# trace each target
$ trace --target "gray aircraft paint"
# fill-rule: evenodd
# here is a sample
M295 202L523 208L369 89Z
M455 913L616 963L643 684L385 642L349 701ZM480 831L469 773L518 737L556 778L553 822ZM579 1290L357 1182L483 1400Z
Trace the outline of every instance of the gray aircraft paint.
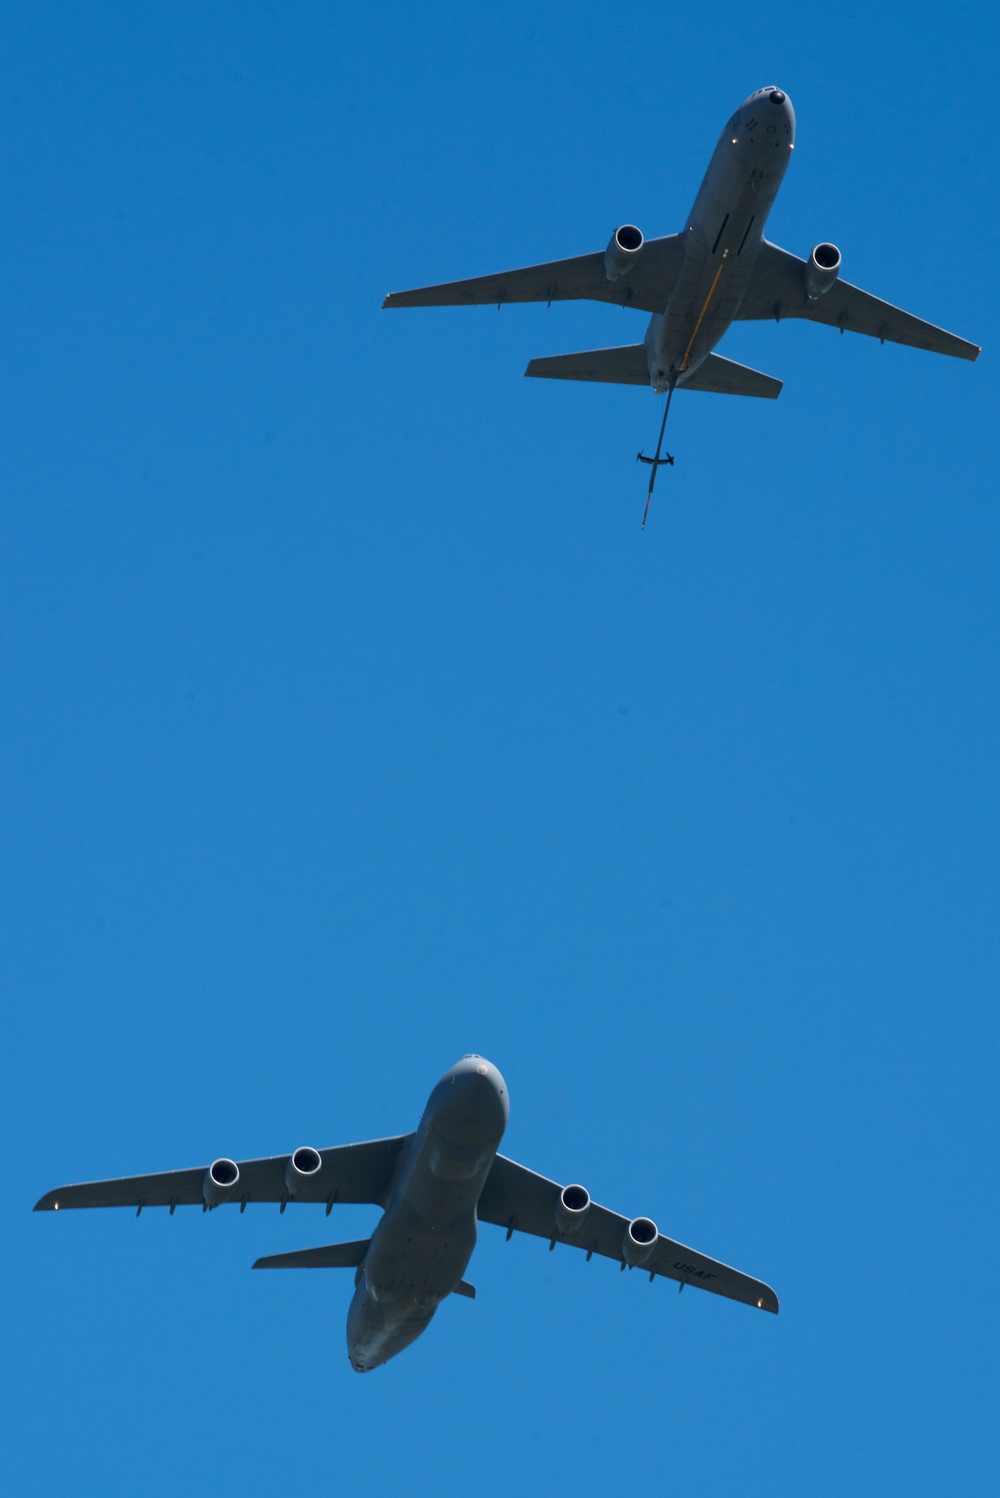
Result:
M663 315L652 315L645 340L651 384L658 394L667 390L671 371L676 371L679 386L694 374L731 325L746 292L762 244L764 226L787 169L795 139L795 118L790 100L782 90L767 88L751 93L728 122L719 139L684 230L684 259Z
M774 399L782 382L712 353L734 320L807 319L836 329L970 360L978 357L978 346L854 286L840 275L840 252L830 243L817 244L812 254L825 257L814 265L764 239L763 230L790 161L795 139L795 115L784 91L770 85L751 94L732 115L720 137L683 232L645 241L635 226L623 225L605 251L387 295L385 308L556 302L585 298L652 313L644 343L532 359L524 373L537 377L649 385L661 395L675 379L676 388ZM607 257L616 257L617 235L625 232L629 242L613 272Z
M434 1088L417 1129L409 1134L240 1162L221 1157L207 1166L63 1186L43 1195L34 1210L60 1212L75 1208L130 1207L139 1218L146 1208L198 1206L207 1214L221 1207L269 1202L281 1206L325 1203L327 1216L337 1203L371 1203L383 1211L370 1239L336 1243L257 1259L254 1268L355 1269L355 1290L348 1314L348 1350L352 1367L363 1373L393 1358L424 1331L447 1295L476 1296L463 1277L483 1222L548 1241L550 1249L563 1244L645 1273L708 1291L772 1313L779 1311L775 1292L763 1282L659 1233L648 1217L629 1218L598 1205L580 1185L560 1185L497 1153L510 1116L507 1089L499 1070L480 1056L468 1055L451 1068Z
M373 1235L358 1278L347 1321L348 1353L352 1365L359 1373L370 1370L399 1353L427 1328L439 1304L459 1286L477 1241L477 1206L509 1118L508 1094L500 1071L481 1058L469 1055L452 1067L434 1088L403 1164L390 1202Z

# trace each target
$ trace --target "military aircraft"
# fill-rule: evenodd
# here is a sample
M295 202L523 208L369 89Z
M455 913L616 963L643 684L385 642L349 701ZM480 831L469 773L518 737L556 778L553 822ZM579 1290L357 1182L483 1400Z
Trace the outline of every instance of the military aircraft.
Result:
M475 1299L475 1289L462 1279L476 1243L479 1221L505 1227L508 1241L516 1230L585 1250L588 1261L596 1253L632 1268L701 1288L777 1314L779 1300L767 1285L661 1235L649 1217L628 1219L596 1204L578 1183L562 1187L497 1153L509 1116L508 1090L498 1069L478 1055L467 1055L447 1071L434 1089L415 1133L320 1150L300 1146L291 1155L237 1162L221 1157L206 1167L65 1186L43 1195L34 1210L116 1206L146 1207L200 1204L204 1212L228 1203L268 1202L325 1203L327 1216L336 1202L379 1205L384 1211L370 1239L340 1243L257 1259L254 1268L354 1268L355 1290L347 1318L348 1354L354 1370L366 1373L401 1352L427 1328L440 1302L452 1293Z
M683 232L647 241L637 227L626 223L614 231L606 250L550 263L388 295L382 303L385 308L527 302L591 299L652 313L643 343L530 360L526 376L645 385L667 398L655 457L638 456L651 467L647 508L659 466L674 461L659 454L674 388L775 399L783 382L712 352L734 320L804 318L849 331L971 360L977 358L979 347L897 308L840 279L841 253L833 243L818 243L805 261L765 240L762 233L794 148L795 116L787 93L770 85L751 94L729 119L717 144Z

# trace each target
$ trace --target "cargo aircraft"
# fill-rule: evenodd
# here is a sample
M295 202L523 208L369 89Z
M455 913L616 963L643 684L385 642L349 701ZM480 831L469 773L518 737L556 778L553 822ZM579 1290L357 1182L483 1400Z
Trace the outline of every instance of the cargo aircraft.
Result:
M783 382L712 352L734 320L801 318L889 341L975 361L979 348L840 279L841 253L833 243L818 243L805 261L767 241L762 234L795 145L795 116L787 93L770 85L751 94L729 119L717 144L683 232L647 241L633 224L619 226L604 251L511 271L387 295L385 308L554 301L588 298L652 313L643 343L530 360L526 376L643 385L667 396L655 457L638 456L651 467L646 512L659 466L674 462L671 456L660 457L672 392L680 389L776 399Z
M463 1277L475 1246L479 1222L530 1234L549 1240L550 1249L567 1244L650 1274L698 1287L776 1314L779 1300L766 1284L663 1236L648 1217L627 1218L598 1205L580 1184L559 1185L497 1153L509 1116L508 1090L497 1068L478 1055L466 1055L447 1072L434 1089L415 1133L321 1150L302 1146L289 1155L238 1162L221 1157L206 1167L60 1187L39 1199L35 1211L114 1206L145 1207L199 1205L205 1212L226 1204L266 1202L324 1203L328 1216L335 1203L368 1203L384 1209L371 1237L257 1259L254 1268L353 1268L355 1289L347 1320L348 1355L355 1371L368 1372L401 1352L426 1329L441 1301L451 1293L475 1299L475 1290Z

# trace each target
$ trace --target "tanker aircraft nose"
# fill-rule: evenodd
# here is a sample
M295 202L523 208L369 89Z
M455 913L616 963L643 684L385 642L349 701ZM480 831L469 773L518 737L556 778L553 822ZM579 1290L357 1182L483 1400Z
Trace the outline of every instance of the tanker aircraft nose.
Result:
M743 100L738 111L746 124L756 115L761 124L780 124L783 135L795 136L795 111L792 107L792 102L782 88L776 88L769 84L764 88L757 88Z
M794 141L795 129L795 115L790 99L782 90L775 88L769 91L768 101L771 108L780 119L786 138L790 144Z
M744 100L738 113L757 144L793 146L795 134L795 119L794 110L787 94L777 86L767 86L757 90Z
M663 448L667 417L676 388L774 400L783 382L722 357L714 351L734 321L803 318L849 332L975 361L980 348L854 286L840 276L840 251L823 241L805 261L765 239L764 229L795 148L796 119L791 100L782 88L770 83L747 96L725 122L682 232L647 240L633 223L619 225L602 251L388 295L383 307L422 307L590 300L650 314L643 342L531 359L526 376L647 387L666 398L654 455L636 454L649 469L643 528L659 469L675 461Z

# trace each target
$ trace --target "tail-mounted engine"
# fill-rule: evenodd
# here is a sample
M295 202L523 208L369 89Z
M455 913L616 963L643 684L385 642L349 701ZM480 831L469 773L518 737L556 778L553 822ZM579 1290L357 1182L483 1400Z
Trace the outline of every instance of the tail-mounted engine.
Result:
M651 1258L655 1249L658 1237L658 1231L656 1226L649 1218L639 1217L629 1223L624 1236L621 1256L630 1267L640 1267L646 1264Z
M203 1182L203 1196L207 1207L211 1209L233 1198L236 1194L239 1186L240 1176L238 1167L235 1162L226 1158L221 1158L214 1161L207 1170Z
M804 276L807 295L810 301L815 301L831 289L838 277L841 266L841 255L839 249L831 243L821 243L813 248L806 263Z
M604 261L606 279L613 284L630 270L642 249L644 241L641 231L635 225L625 224L616 229L605 252Z
M572 1236L580 1231L587 1217L591 1204L591 1198L586 1189L579 1185L567 1185L561 1192L557 1203L555 1215L556 1227L560 1237Z

